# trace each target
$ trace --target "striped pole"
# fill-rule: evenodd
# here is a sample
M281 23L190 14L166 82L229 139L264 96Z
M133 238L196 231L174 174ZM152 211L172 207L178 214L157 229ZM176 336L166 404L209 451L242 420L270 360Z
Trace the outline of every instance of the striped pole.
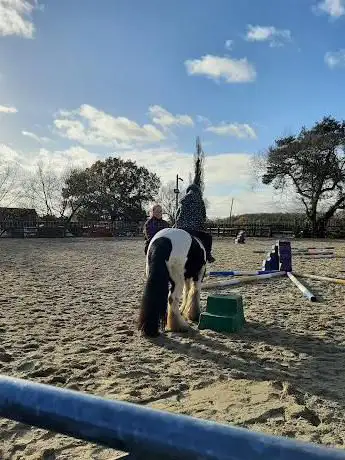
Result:
M287 272L287 275L290 279L300 290L307 299L313 302L317 301L316 300L316 296L307 289L291 272Z
M318 250L316 251L331 250L331 249L333 250L336 248L334 247L325 247L321 248L313 247L309 247L307 248L293 248L293 250L300 251L309 251Z
M292 252L294 253L292 254L296 255L300 255L298 254L310 256L323 255L335 255L334 251L307 251L300 250Z
M249 276L266 274L275 273L279 271L277 270L260 270L256 271L213 271L209 272L209 276L212 277L221 277L240 276Z
M319 254L302 254L302 253L300 254L303 258L308 259L331 259L336 258L336 255L334 254L327 254L323 255Z
M221 288L236 285L243 283L255 281L259 281L263 279L267 279L275 277L278 277L286 275L286 272L282 271L278 272L277 272L259 275L250 276L241 278L242 279L235 279L226 281L222 281L209 283L202 285L202 290L205 290Z
M140 460L276 460L345 460L345 451L296 441L296 440L259 433L246 429L162 411L139 405L106 399L79 392L8 377L0 376L0 416L33 426L130 453L127 459Z
M309 247L306 249L311 250L316 250L331 249L335 249L335 247L325 247L321 248L313 247Z
M297 275L303 278L307 278L319 281L325 281L331 283L339 284L341 285L345 285L345 278L334 278L316 275L304 274L299 274Z

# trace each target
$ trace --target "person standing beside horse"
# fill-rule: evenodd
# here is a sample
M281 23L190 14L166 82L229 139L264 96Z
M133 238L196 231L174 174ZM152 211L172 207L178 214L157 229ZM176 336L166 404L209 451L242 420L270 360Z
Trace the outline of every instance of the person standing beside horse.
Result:
M195 184L191 184L186 191L186 195L181 199L180 206L177 211L175 227L186 231L193 236L200 239L205 248L207 261L210 263L214 262L215 260L211 253L212 249L212 235L206 232L206 210L200 187Z
M162 218L162 208L158 203L152 207L150 214L150 218L145 223L143 231L145 239L145 246L144 251L146 255L151 240L157 232L165 228L170 227L169 223Z

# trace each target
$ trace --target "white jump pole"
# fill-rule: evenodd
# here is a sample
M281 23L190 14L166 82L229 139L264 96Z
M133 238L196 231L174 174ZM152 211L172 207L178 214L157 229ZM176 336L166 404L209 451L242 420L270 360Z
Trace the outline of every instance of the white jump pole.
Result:
M307 299L313 302L317 301L316 300L316 296L307 289L291 272L287 272L287 275L292 282L296 285Z
M266 274L274 273L280 271L278 270L258 270L254 271L213 271L209 272L209 276L212 277L225 277L244 276L252 276Z
M319 281L323 281L336 284L345 285L345 279L343 278L334 278L316 275L304 274L299 274L297 275L303 278L307 278Z
M303 255L301 258L305 260L323 259L333 259L337 257L334 255L326 255L322 256L322 255L309 256Z
M286 272L282 271L278 272L271 273L253 276L243 277L240 279L235 279L224 281L208 283L202 285L202 290L205 290L221 288L230 286L237 285L248 282L257 281L259 281L263 279L269 279L274 277L278 277L286 275Z

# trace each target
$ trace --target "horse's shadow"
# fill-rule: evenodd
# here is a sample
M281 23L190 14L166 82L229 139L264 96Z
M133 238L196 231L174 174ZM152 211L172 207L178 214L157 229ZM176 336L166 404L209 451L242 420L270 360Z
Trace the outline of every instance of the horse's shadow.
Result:
M209 361L231 377L260 381L266 380L284 382L288 383L303 394L312 394L324 398L330 399L345 407L345 348L310 335L302 335L277 327L272 327L256 322L247 322L246 327L239 333L230 335L220 334L209 337L192 328L187 340L181 341L182 334L164 334L156 344L196 360ZM269 352L262 355L256 346L259 342L269 347ZM282 349L289 354L289 358L285 360L281 354ZM228 346L226 342L230 345L237 342L239 347Z

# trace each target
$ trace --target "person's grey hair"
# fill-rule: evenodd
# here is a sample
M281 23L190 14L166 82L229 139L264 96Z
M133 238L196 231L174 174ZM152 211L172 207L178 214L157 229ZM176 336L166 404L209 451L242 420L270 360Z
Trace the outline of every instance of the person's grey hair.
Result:
M162 206L159 204L157 203L153 205L150 210L150 215L153 216L154 212L157 208L160 208L162 211Z

